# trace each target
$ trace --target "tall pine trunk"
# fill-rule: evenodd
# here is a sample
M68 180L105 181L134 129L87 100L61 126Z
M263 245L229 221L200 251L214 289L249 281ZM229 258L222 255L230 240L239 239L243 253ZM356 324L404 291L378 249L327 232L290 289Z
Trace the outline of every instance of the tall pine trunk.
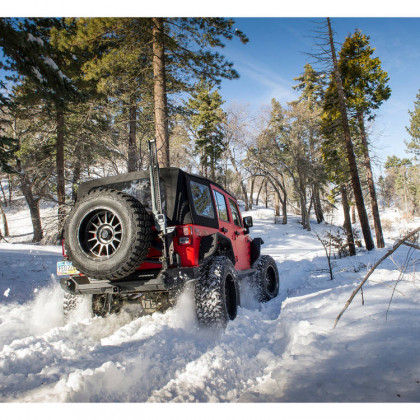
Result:
M128 150L128 167L127 165L128 172L135 172L137 169L137 150L136 145L137 111L135 100L132 97L130 101L129 112L129 127Z
M75 147L75 151L74 152L76 156L76 159L74 163L72 181L72 198L73 204L76 200L77 196L77 186L80 179L81 173L81 159L82 153L81 146L80 142L78 142Z
M137 112L136 105L134 101L130 101L129 112L129 128L128 145L128 149L127 172L135 172L137 168L137 159L136 136L136 122Z
M164 167L169 167L170 162L169 153L169 140L167 114L166 78L165 67L164 44L164 22L163 18L152 18L153 28L153 64L154 86L154 101L155 123L156 142L158 154L158 163Z
M334 69L334 78L336 83L338 96L339 108L341 116L342 128L343 128L347 158L351 175L352 184L359 218L367 250L370 250L374 248L374 244L371 233L367 214L364 202L357 166L353 145L351 138L344 93L341 80L341 77L337 61L331 26L330 19L327 18L328 29L329 33L329 39Z
M366 171L368 187L374 223L374 227L376 236L376 243L378 248L384 248L385 245L383 236L377 199L371 165L369 153L366 133L363 114L360 111L357 115L363 148L364 158L364 163Z
M347 189L343 184L341 187L341 191L342 203L344 215L344 222L343 226L346 233L349 250L350 255L352 256L356 255L356 251L355 247L353 234L350 216L350 207L348 202Z
M64 111L60 108L58 108L56 116L57 141L56 146L56 161L57 183L58 216L58 239L62 239L63 235L64 223L66 214L65 203L65 183L64 160Z

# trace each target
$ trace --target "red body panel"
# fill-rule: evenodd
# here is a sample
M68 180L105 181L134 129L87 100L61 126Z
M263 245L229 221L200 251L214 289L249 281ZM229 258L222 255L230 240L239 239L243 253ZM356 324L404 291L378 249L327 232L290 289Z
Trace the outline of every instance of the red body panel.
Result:
M249 269L250 265L251 241L243 226L239 226L232 221L234 220L229 199L234 203L238 212L241 224L243 223L239 208L235 199L227 193L213 185L211 185L214 200L216 200L214 191L216 191L224 196L228 212L229 221L225 221L218 218L219 227L218 229L192 224L176 226L176 234L174 238L174 250L180 257L182 267L194 267L199 265L199 254L201 238L205 236L219 232L228 237L231 241L235 257L235 267L237 271ZM136 270L160 269L162 264L156 263L145 262ZM160 252L152 248L147 257L147 259L154 259L162 255ZM180 238L185 237L188 231L190 240L186 243L180 243Z

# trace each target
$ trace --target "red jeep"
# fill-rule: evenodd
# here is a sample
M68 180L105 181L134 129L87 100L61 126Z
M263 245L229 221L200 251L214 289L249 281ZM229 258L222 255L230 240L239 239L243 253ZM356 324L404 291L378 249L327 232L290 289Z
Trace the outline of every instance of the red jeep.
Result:
M58 273L69 277L61 279L61 286L66 291L65 310L70 310L74 302L73 295L92 294L92 307L94 314L102 316L119 310L123 304L136 301L141 304L145 313L166 309L173 304L186 283L194 281L196 314L200 324L225 326L228 321L236 317L237 307L240 303L239 282L247 280L253 285L257 300L266 301L277 296L279 288L279 278L276 264L270 256L260 256L261 238L250 239L249 228L253 225L251 216L242 218L237 202L234 197L217 184L203 177L189 174L178 168L166 168L159 170L158 165L151 165L150 170L103 178L83 183L79 187L77 201L67 220L65 231L64 257L65 261L58 263Z

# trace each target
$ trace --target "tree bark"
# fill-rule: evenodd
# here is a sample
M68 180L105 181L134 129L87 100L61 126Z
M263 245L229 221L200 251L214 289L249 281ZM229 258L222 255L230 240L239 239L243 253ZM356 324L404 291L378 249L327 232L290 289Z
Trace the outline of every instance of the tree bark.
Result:
M3 223L4 237L6 237L10 236L9 229L5 212L4 211L3 206L0 200L0 213L2 217Z
M43 237L39 205L39 198L34 198L31 184L26 174L22 170L21 165L18 159L17 168L19 173L20 183L20 187L28 205L30 212L33 229L33 237L32 242L36 243L41 241Z
M268 179L265 184L265 207L268 208Z
M351 220L353 224L357 223L356 216L355 206L353 206L355 205L351 206Z
M344 93L341 80L341 76L339 71L331 27L330 19L327 18L330 46L334 69L334 76L337 88L339 106L341 117L342 126L344 133L346 152L350 170L352 183L358 214L367 250L370 250L374 248L374 244L371 233L367 214L364 202L357 166L353 145L351 138Z
M374 227L376 236L376 243L378 248L384 248L385 245L383 236L377 199L371 165L369 153L366 133L363 114L360 111L357 115L363 148L364 157L364 161L366 172L369 193L374 223Z
M72 180L72 198L73 204L76 200L77 196L77 185L80 179L81 171L81 160L80 156L81 154L81 150L80 143L78 143L75 148L75 153L77 157L74 164Z
M12 193L13 189L12 178L9 173L8 176L8 181L9 195L8 200L9 208L12 204Z
M4 201L5 208L6 206L7 208L8 202L7 204L7 200L3 187L1 179L0 181L0 186L2 193ZM10 184L9 187L10 189Z
M321 202L320 197L320 193L318 185L314 184L313 188L314 202L314 211L316 216L317 224L321 223L324 219Z
M128 148L128 172L135 172L137 169L137 158L136 137L136 133L137 111L136 105L134 99L130 100L129 115L129 125Z
M258 192L256 200L256 204L258 207L259 199L260 195L265 182L266 182L263 178L263 181L262 181L259 189Z
M347 191L346 187L342 184L341 189L342 204L344 215L344 222L343 226L346 233L349 250L350 255L352 256L356 255L356 251L353 234L350 216L350 207L348 202Z
M62 239L63 235L64 223L66 214L65 203L65 184L64 161L64 111L60 107L57 111L56 118L57 139L56 148L56 161L57 183L57 190L58 212L58 239Z
M170 163L169 152L169 136L168 131L167 108L166 83L165 61L164 48L164 23L163 18L152 18L153 28L153 64L154 86L154 101L155 123L156 142L158 154L158 161L161 166L165 167L169 167Z
M253 204L253 196L254 192L255 180L256 177L252 177L251 182L250 194L249 205L249 209L252 210Z
M275 190L275 216L278 217L280 216L280 200L279 195Z

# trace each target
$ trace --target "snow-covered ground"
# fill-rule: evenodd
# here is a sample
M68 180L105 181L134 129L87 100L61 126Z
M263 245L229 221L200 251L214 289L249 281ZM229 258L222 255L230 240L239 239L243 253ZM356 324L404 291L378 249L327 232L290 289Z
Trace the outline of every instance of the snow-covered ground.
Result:
M386 250L360 251L356 257L333 260L335 280L330 280L324 251L314 232L322 233L332 226L312 224L313 232L303 231L295 218L291 216L287 225L273 224L273 210L259 209L248 213L254 217L253 237L260 236L265 240L264 253L272 255L277 262L281 278L280 296L268 303L258 304L252 300L246 286L242 290L242 304L237 317L224 331L218 333L200 330L196 323L191 292L184 293L176 307L166 312L138 318L129 310L103 319L92 316L86 302L66 325L61 312L63 295L55 275L55 264L61 257L61 247L21 244L16 237L11 244L0 242L0 401L5 402L420 402L420 251L412 251L411 262L416 261L402 278L397 267L404 264L409 248L403 245L393 256L382 263L363 289L364 306L359 295L343 316L336 329L332 329L335 318L361 279ZM25 210L10 215L11 235L25 234L31 227L21 221ZM408 227L396 221L388 236L393 238ZM390 306L390 301L397 279L398 283ZM387 248L395 242L387 238ZM417 218L411 226L420 224Z

